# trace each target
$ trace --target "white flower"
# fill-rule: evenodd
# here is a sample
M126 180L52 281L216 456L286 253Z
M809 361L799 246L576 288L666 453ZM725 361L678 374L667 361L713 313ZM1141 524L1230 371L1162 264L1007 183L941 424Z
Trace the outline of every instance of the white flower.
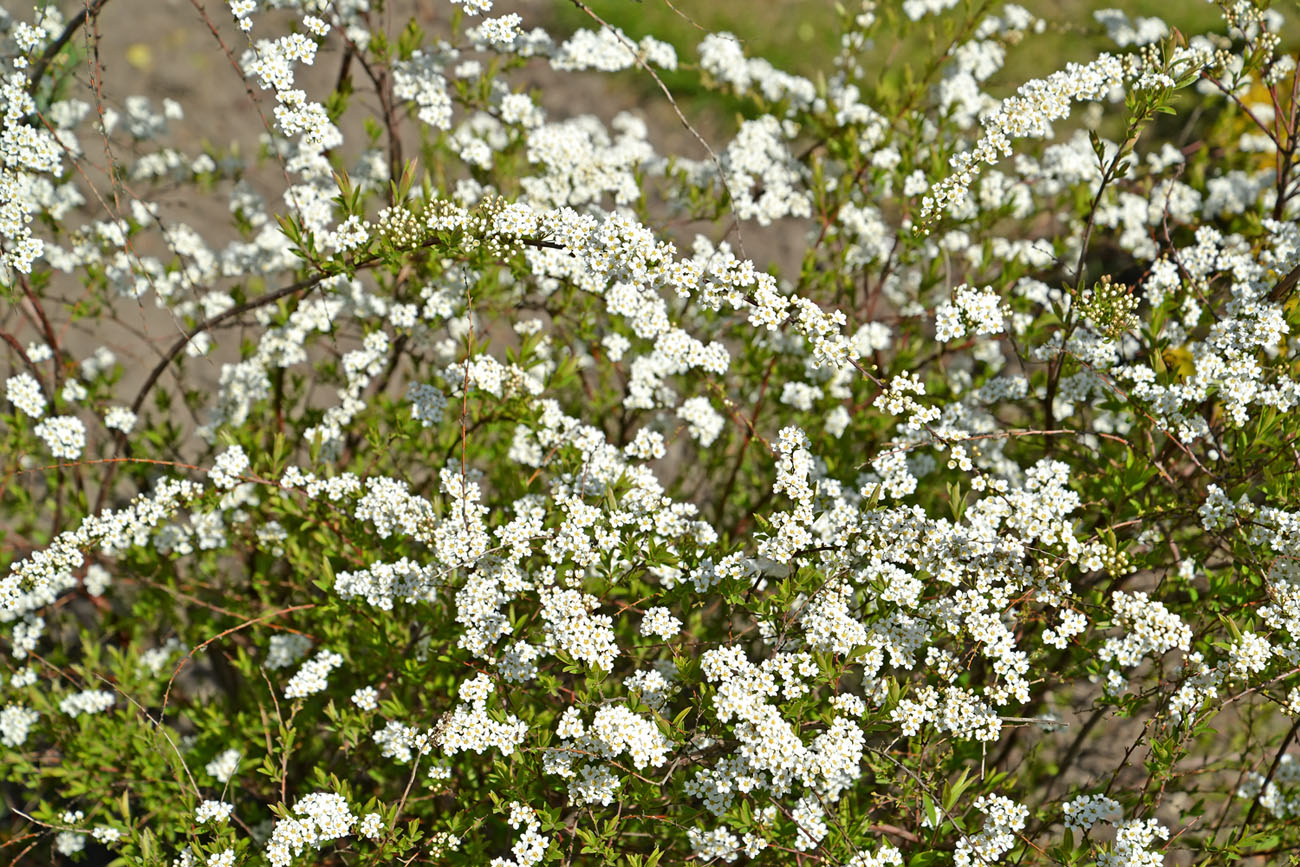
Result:
M997 294L989 287L977 290L963 283L955 289L953 300L941 303L936 311L936 340L945 342L964 337L968 333L981 335L1001 332L1010 313Z
M693 397L686 400L677 411L678 417L687 424L690 434L703 446L707 447L713 443L724 427L724 418L712 408L707 398L701 397Z
M662 607L654 607L647 610L642 620L640 631L643 636L657 636L667 641L677 636L682 628L682 622L672 615L668 608Z
M72 403L78 402L83 400L88 396L88 392L86 388L81 382L74 378L70 378L64 384L60 391L60 395L63 400Z
M239 478L251 465L241 446L232 445L217 458L209 474L210 479L218 488L227 489L233 488L241 482Z
M137 421L137 415L125 406L112 406L106 412L104 418L105 427L126 433L130 433Z
M112 577L110 572L100 564L94 563L87 566L84 581L84 586L87 594L91 596L102 596L112 582Z
M369 813L363 817L359 825L358 830L359 834L371 839L377 839L383 834L383 828L382 817L377 813Z
M85 847L86 834L68 831L60 831L55 836L55 848L60 854L70 856L83 851Z
M44 420L33 430L44 441L54 457L72 460L79 458L84 450L86 442L86 433L84 425L78 418L71 416L56 416Z
M209 800L205 800L197 808L195 814L195 821L199 824L204 824L210 820L216 824L222 824L228 820L233 811L233 806L224 802Z
M44 415L46 402L36 379L26 372L22 372L8 378L6 382L6 397L18 409L32 418L39 418Z
M9 748L20 747L26 740L31 728L39 718L39 713L21 705L7 704L0 712L0 744Z
M113 693L102 690L87 690L68 695L60 701L59 707L62 712L76 718L83 713L94 714L102 712L113 706L116 699Z
M295 818L276 821L270 838L265 847L267 858L275 867L284 867L301 854L308 845L317 850L329 842L350 834L357 821L343 798L335 793L318 792L307 795L296 802L292 810Z
M324 690L327 686L327 677L332 670L343 663L343 656L328 650L322 650L317 653L313 659L303 665L286 686L284 693L286 698L302 698Z
M298 633L280 632L270 636L269 647L264 665L269 669L278 669L288 667L302 658L311 646L311 641L305 636Z
M436 388L427 384L411 382L408 386L406 394L406 399L412 402L412 417L420 421L422 426L427 428L435 426L441 422L447 402L446 396Z
M522 20L521 16L516 13L510 13L503 16L486 19L478 28L478 37L493 45L502 46L509 46L520 34L519 26Z
M492 0L450 0L453 4L462 6L468 15L485 14L491 10L492 6Z
M238 767L240 756L240 751L236 749L227 749L219 754L205 766L205 771L221 783L227 783Z

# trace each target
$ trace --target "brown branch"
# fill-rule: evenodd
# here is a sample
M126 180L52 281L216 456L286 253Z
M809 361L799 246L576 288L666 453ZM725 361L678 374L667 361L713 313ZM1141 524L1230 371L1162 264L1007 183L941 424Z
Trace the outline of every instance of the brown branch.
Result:
M58 37L46 47L40 58L34 63L27 90L29 94L34 94L53 60L83 25L88 18L97 15L109 0L92 0L72 17Z

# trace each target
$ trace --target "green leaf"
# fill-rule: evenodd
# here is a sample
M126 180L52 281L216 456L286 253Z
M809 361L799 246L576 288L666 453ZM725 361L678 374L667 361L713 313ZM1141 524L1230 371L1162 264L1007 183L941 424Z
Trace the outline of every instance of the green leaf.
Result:
M938 812L934 802L928 793L923 793L923 806L925 814L929 823L931 828L936 828L940 827Z

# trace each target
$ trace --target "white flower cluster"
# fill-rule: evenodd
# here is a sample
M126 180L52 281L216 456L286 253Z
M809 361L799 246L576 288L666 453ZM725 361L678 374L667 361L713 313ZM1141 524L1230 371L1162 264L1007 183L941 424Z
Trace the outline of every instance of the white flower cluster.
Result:
M774 116L768 115L757 120L746 121L735 138L721 157L726 187L731 196L736 215L742 219L752 219L762 226L785 217L808 217L812 206L810 194L802 189L804 168L790 154L785 142L795 134L797 128L788 121L785 128ZM755 189L762 190L756 199L753 193Z
M733 87L741 93L754 92L773 102L787 100L794 109L812 104L816 96L816 85L808 79L779 70L764 58L746 58L740 39L730 33L721 32L708 34L698 45L701 67L716 79Z
M672 614L668 608L659 606L648 609L642 620L640 630L643 636L657 636L666 642L672 639L682 630L682 622Z
M119 431L125 434L129 434L133 430L138 418L135 412L124 406L112 406L104 414L104 424L106 428Z
M269 638L269 646L264 664L266 668L274 670L291 666L304 656L311 646L311 640L305 636L298 633L276 633Z
M780 458L776 466L777 474L773 489L786 494L799 503L810 503L813 497L813 491L809 483L813 465L812 455L808 449L809 441L806 435L796 427L787 427L780 431L777 448Z
M46 402L37 380L28 373L23 372L10 377L6 380L6 397L20 411L32 418L41 418L45 412Z
M174 636L170 636L163 644L143 652L140 657L140 668L155 674L159 674L172 656L185 649L184 644Z
M1270 770L1271 780L1256 771L1249 772L1236 793L1239 797L1258 801L1259 806L1278 819L1292 819L1300 814L1300 764L1291 753L1283 753L1277 759L1276 768Z
M369 711L377 709L378 705L378 694L376 689L371 686L366 686L355 691L351 697L350 701L359 708L364 711Z
M952 301L943 301L935 311L936 332L935 339L942 342L947 342L962 338L968 334L979 335L995 334L1003 331L1005 322L1010 314L1009 308L1001 302L1001 297L988 286L978 290L963 283L954 289Z
M512 847L513 859L495 858L491 861L489 867L530 867L541 862L549 844L548 839L539 833L541 826L534 809L518 801L511 802L508 822L513 829L523 828L523 832Z
M0 743L9 748L16 748L22 746L25 742L31 729L39 719L40 714L36 711L21 705L7 704L0 711Z
M202 824L211 821L215 824L220 824L226 822L233 812L233 805L219 801L204 800L195 811L195 823Z
M1116 624L1124 629L1122 636L1109 638L1099 651L1099 659L1127 668L1135 666L1148 654L1159 656L1173 649L1189 652L1192 632L1179 616L1169 611L1162 603L1150 600L1148 594L1141 592L1128 593L1117 592L1112 595L1112 603Z
M517 642L506 647L496 665L503 678L509 682L520 683L532 680L538 673L538 662L544 655L540 648L526 642Z
M636 770L660 767L665 763L672 746L653 721L638 716L624 705L601 707L594 714L590 725L584 727L580 712L576 707L570 707L561 718L557 731L562 742L561 746L549 748L544 756L544 766L547 772L569 780L569 796L576 804L612 804L621 782L610 764L625 753Z
M284 694L286 698L302 698L323 691L328 685L328 677L331 671L344 663L340 654L327 650L321 650L309 661L302 666L285 687Z
M227 783L237 769L241 756L240 751L236 749L227 749L219 754L205 766L205 772L221 783Z
M528 730L527 724L513 714L506 714L504 721L498 721L489 716L487 705L488 698L495 689L488 675L480 674L460 685L459 692L461 703L451 713L441 738L441 744L446 755L451 756L461 752L471 751L480 754L491 747L506 755L512 754L523 742Z
M0 124L0 207L0 234L6 242L0 256L0 269L28 274L45 249L44 242L33 236L29 225L43 197L39 192L40 174L57 176L63 172L62 158L63 150L54 132L26 121L38 108L29 90L28 56L34 56L59 32L22 23L13 31L18 50L7 56L4 70L0 74L0 104L4 112ZM43 24L61 28L61 16L37 10Z
M1169 31L1168 25L1162 20L1152 17L1140 17L1131 20L1121 9L1100 9L1093 12L1093 17L1106 28L1108 36L1120 47L1126 47L1132 45L1144 45L1158 41L1168 35Z
M951 8L957 4L957 0L904 0L902 7L905 14L913 20L918 20L928 15L934 15Z
M61 699L59 705L60 711L73 717L83 714L96 714L107 710L115 704L116 699L114 693L103 690L87 690L70 694Z
M202 488L193 482L163 478L159 481L152 496L139 495L126 509L108 510L86 519L74 530L62 532L47 548L36 551L28 558L11 563L8 574L0 582L0 610L10 615L21 614L43 606L53 600L44 598L50 592L76 585L69 573L84 563L83 548L98 546L105 555L114 555L133 546L146 544L154 528L199 494Z
M1034 80L1021 86L1015 96L1003 101L995 112L982 120L984 135L972 149L955 154L950 161L954 172L932 186L930 193L923 199L920 217L922 223L931 220L946 208L962 206L982 164L994 165L1000 158L1013 154L1011 142L1018 138L1048 136L1051 131L1051 124L1068 116L1071 102L1100 100L1114 89L1129 85L1135 89L1154 86L1151 69L1136 57L1122 58L1104 53L1087 64L1072 63L1045 79ZM1210 61L1209 51L1188 48L1178 50L1169 61L1169 68L1177 74L1199 70ZM1161 73L1161 85L1173 83L1167 74Z
M708 399L704 397L693 397L686 399L678 410L677 415L688 427L690 435L704 447L710 446L717 439L725 424L724 418L713 409Z
M712 705L718 722L732 725L740 748L711 767L700 768L685 786L688 793L703 800L705 807L719 817L729 809L735 797L765 788L777 797L790 791L796 783L812 788L824 802L832 803L858 779L866 737L859 724L845 716L836 716L829 728L806 746L795 729L770 701L778 696L794 700L809 690L804 680L817 670L810 653L780 653L754 666L736 646L707 651L700 660L706 679L718 686ZM815 798L803 804L808 829L820 828L820 805Z
M664 458L667 453L664 437L661 433L647 428L641 428L630 443L624 448L624 453L630 458L645 460L656 460Z
M956 867L969 867L973 864L995 863L1016 845L1016 834L1024 828L1029 814L1028 808L1005 797L997 795L985 795L975 801L975 808L985 814L986 818L982 829L974 835L964 836L958 841L954 861Z
M210 478L217 487L223 489L232 489L239 483L238 477L245 473L250 466L250 462L242 447L235 445L225 450L216 460L210 472Z
M598 606L598 600L594 597L576 590L545 586L539 591L542 604L542 617L547 626L547 646L558 648L596 669L611 671L618 649L612 627L612 619L609 615L589 613Z
M266 858L275 867L286 867L308 847L319 850L327 843L350 834L357 821L344 798L334 793L316 792L300 798L294 805L292 811L293 817L276 821L270 838L265 845Z
M558 47L550 61L551 68L561 71L571 71L593 69L610 72L626 69L636 64L639 58L645 62L670 70L675 69L677 65L676 53L671 45L649 36L637 42L626 36L621 30L604 28L598 31L580 30Z
M1097 852L1097 867L1158 867L1166 862L1163 852L1155 851L1151 848L1157 839L1168 839L1169 831L1156 819L1152 819L1123 821L1116 825L1115 839L1109 851Z
M447 402L446 396L440 391L434 387L426 384L413 382L408 385L406 397L412 404L412 417L420 421L423 427L433 427L441 422Z
M437 729L433 728L422 731L416 727L404 725L395 721L388 721L383 728L372 735L372 740L380 747L382 756L395 759L399 764L407 764L417 755L423 756L431 753L438 743L439 733Z
M728 863L735 861L740 855L740 841L725 825L708 831L693 827L688 830L688 840L693 850L695 857L703 863L707 863L718 860Z
M361 820L358 826L358 834L372 840L380 838L384 832L384 828L382 816L377 813L367 813Z
M86 444L86 430L83 423L76 416L55 416L43 420L33 430L46 444L53 456L61 459L76 460L81 456Z
M492 0L450 0L453 4L461 6L468 15L485 14L491 10L492 6Z
M421 566L405 558L391 564L377 563L360 572L338 572L335 576L334 590L344 599L364 598L367 603L384 610L392 610L395 600L410 603L432 601L442 582L442 571L431 565Z
M521 16L516 13L510 13L502 16L486 19L470 37L480 39L489 44L497 46L508 47L519 37L520 33Z
M902 854L898 849L887 843L881 843L873 853L858 852L846 863L846 867L903 867L904 862Z
M959 687L949 687L942 692L930 686L922 686L914 698L901 699L890 715L899 724L904 735L913 735L919 732L923 724L930 722L942 730L950 731L959 737L988 741L996 741L1001 733L1001 722L997 713L975 695Z
M1089 831L1097 822L1105 822L1116 825L1122 818L1122 812L1119 803L1104 795L1084 795L1067 802L1063 806L1066 827L1080 831Z

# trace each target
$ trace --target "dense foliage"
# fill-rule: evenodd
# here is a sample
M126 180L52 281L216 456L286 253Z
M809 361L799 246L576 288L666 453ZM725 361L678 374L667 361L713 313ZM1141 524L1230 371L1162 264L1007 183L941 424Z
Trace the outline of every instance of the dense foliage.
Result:
M439 5L432 26L395 0L237 0L193 6L193 26L228 67L211 85L242 89L266 128L260 153L177 137L201 106L115 92L101 34L132 25L133 3L85 0L1 14L0 236L4 400L0 405L0 744L0 852L17 863L463 865L747 863L827 865L1281 863L1300 847L1300 427L1298 82L1288 17L1244 1L1225 2L1219 34L1105 9L1086 22L1047 22L1016 5L974 0L858 1L842 12L842 47L814 80L782 71L721 32L684 47L611 29L579 2L591 28L560 40L484 0ZM601 121L577 98L563 115L523 82L589 81L594 69L608 89L646 82L660 130L632 112ZM1046 30L1067 27L1091 59L1010 82L1003 68ZM707 137L689 124L660 73L715 93L736 119ZM230 218L189 226L177 199L213 199Z

